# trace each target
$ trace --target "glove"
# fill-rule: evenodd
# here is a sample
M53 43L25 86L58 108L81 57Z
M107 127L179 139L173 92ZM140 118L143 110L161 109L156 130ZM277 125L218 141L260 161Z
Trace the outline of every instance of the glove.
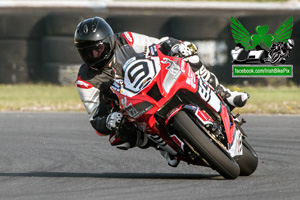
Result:
M121 113L117 112L112 112L114 113L109 114L106 120L106 127L110 130L112 131L116 129L119 125L123 116Z
M198 48L193 43L185 41L185 42L178 44L174 45L171 49L171 56L179 56L183 58L190 57L188 56L196 55L197 53Z

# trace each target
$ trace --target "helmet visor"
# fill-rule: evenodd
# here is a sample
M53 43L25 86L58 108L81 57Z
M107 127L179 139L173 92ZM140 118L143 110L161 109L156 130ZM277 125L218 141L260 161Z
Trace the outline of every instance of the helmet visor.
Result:
M97 44L81 48L78 48L78 51L83 60L87 65L92 66L93 66L99 63L105 59L106 59L108 55L110 52L110 45L107 43L103 43L101 42Z

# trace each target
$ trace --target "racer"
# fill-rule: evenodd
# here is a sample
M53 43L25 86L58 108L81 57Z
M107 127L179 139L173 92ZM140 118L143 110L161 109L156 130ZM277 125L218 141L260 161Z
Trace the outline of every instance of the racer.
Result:
M210 83L220 94L225 100L231 108L244 106L249 97L248 93L232 92L221 85L215 75L207 70L201 62L197 53L197 47L193 44L189 42L182 42L176 39L168 37L159 39L132 32L123 32L115 34L108 23L103 19L99 17L82 20L77 27L74 36L74 42L80 55L84 62L79 69L78 76L76 83L79 95L89 115L89 121L98 134L103 135L110 135L109 140L112 145L125 150L135 147L146 148L154 146L154 142L147 137L148 136L132 124L122 120L122 115L118 110L118 102L117 98L109 88L114 78L122 78L122 68L124 63L129 59L133 57L143 57L146 49L153 43L160 44L162 53L174 56L180 56L186 59L196 73ZM176 167L179 162L165 151L159 149L161 153L166 159L170 166Z
M273 43L268 54L268 55L267 61L271 62L271 64L275 64L279 63L283 64L285 63L287 58L289 58L292 52L293 46L294 48L295 43L293 39L288 39L286 43L285 42L281 42Z

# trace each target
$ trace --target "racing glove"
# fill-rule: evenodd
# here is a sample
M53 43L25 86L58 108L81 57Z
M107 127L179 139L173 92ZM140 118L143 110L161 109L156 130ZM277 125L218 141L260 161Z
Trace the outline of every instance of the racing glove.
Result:
M178 56L184 58L186 58L197 54L197 52L198 48L193 43L186 41L185 42L174 45L171 49L171 56Z
M106 120L106 126L109 130L113 131L116 130L116 129L119 125L121 122L123 115L119 112L114 112L110 114L109 114Z

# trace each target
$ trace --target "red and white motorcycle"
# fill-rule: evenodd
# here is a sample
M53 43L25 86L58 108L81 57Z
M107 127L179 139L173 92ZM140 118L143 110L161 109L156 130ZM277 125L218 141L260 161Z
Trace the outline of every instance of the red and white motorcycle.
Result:
M116 79L110 88L118 97L120 104L120 109L129 122L135 123L142 130L157 144L158 148L164 150L177 159L191 164L210 167L215 170L225 178L230 179L236 179L239 175L244 176L250 175L256 170L258 163L258 158L256 153L245 139L246 135L241 127L242 124L236 116L232 114L227 106L221 98L207 82L193 72L189 64L179 57L172 57L164 55L159 49L159 45L153 45L149 47L147 58L141 59L132 58L125 63L123 67L124 73L124 79Z

